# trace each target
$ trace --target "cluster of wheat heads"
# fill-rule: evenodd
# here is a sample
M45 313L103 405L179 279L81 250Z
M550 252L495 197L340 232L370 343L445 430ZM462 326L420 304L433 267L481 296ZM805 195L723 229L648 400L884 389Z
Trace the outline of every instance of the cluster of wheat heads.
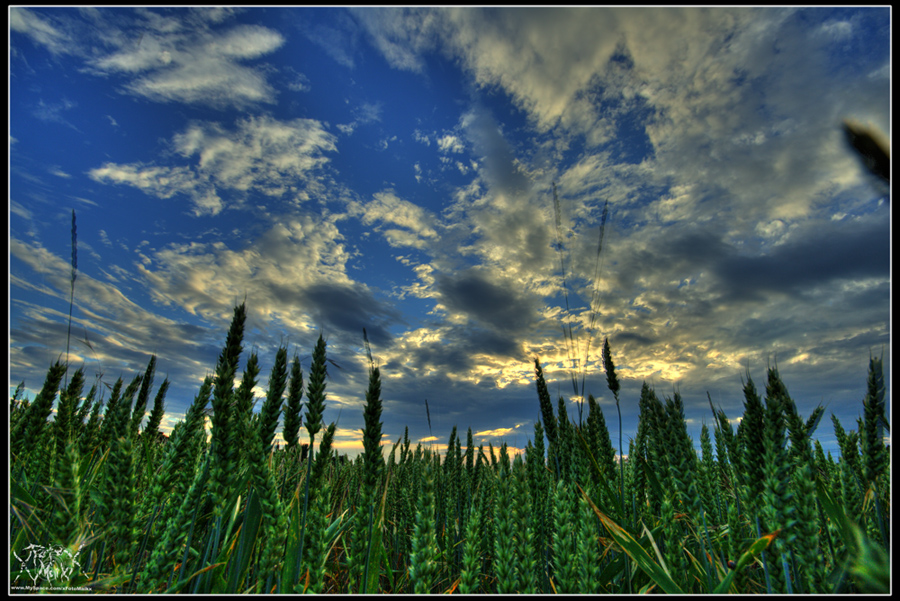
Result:
M550 457L562 479L575 473L575 484L602 525L597 534L603 554L625 554L642 574L629 576L627 567L622 571L631 585L617 590L632 593L659 588L668 592L821 593L889 590L890 486L889 454L882 435L887 426L882 360L871 359L859 430L846 435L836 417L832 416L842 455L837 462L812 437L825 411L820 405L804 420L775 367L768 369L764 400L748 375L744 386L745 410L736 433L723 411L713 409L715 454L708 427L703 425L699 455L687 433L680 395L660 400L648 385L641 387L639 428L627 451L623 479L616 479L614 455L608 447L606 427L598 440L597 425L575 428L577 443L559 441L560 434L572 428L558 428L555 443L550 434ZM549 400L539 363L534 364L545 417ZM617 393L618 383L610 362L607 369L610 390ZM604 364L608 361L608 347L604 347ZM589 398L593 415L596 402Z
M149 419L142 421L152 392L156 358L129 382L117 380L104 407L96 385L85 395L82 369L60 390L66 366L52 365L40 393L29 403L14 394L10 406L10 586L66 586L104 593L487 593L782 593L878 592L889 590L890 466L882 432L886 425L882 360L872 359L859 427L848 432L832 417L841 452L836 460L811 437L824 412L820 407L803 419L775 369L769 369L763 398L749 377L744 385L745 411L736 431L722 410L713 410L714 429L702 428L700 454L687 434L680 397L659 399L646 384L640 394L640 424L623 461L618 461L601 408L592 396L584 425L570 422L562 400L554 410L539 361L534 365L541 416L523 454L511 455L507 446L475 445L470 428L464 442L454 426L443 456L419 444L413 448L407 434L382 453L380 372L371 359L362 433L364 452L353 460L332 451L335 424L325 425L326 343L318 339L305 387L298 359L288 365L286 349L277 352L261 407L255 412L253 393L261 368L255 352L247 357L239 386L232 385L241 363L245 306L237 307L213 376L205 379L188 411L166 439L158 433L168 381L159 386ZM28 565L28 551L37 547L58 550L55 570L37 572ZM608 385L619 391L607 340ZM272 444L280 420L286 445ZM299 444L300 425L306 426L310 446Z

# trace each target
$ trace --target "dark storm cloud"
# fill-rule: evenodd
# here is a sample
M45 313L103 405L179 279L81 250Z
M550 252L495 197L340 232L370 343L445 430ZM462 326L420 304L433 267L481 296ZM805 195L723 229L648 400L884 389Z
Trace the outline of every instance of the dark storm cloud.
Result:
M463 313L475 319L483 325L501 332L519 332L530 324L536 314L535 307L522 295L518 294L507 285L502 285L489 281L476 271L470 270L458 274L438 276L436 286L443 302L450 311Z
M880 319L884 319L888 317L883 311L883 307L889 306L891 291L890 281L889 279L876 286L862 290L844 291L842 300L846 307L849 307L849 311L858 321L860 325L875 323Z
M757 257L739 256L732 252L716 264L715 270L724 288L723 297L728 298L756 298L760 292L771 291L795 295L840 279L850 280L889 276L890 260L890 238L889 223L885 214L882 219L869 219L856 222L829 222L810 229L782 245L774 247L770 253Z
M455 337L444 337L439 341L422 344L414 348L407 349L402 361L392 361L386 364L382 370L386 373L398 373L403 371L411 375L417 375L432 370L436 370L442 373L465 373L473 367L473 359L464 346L459 344Z
M706 265L716 260L724 254L728 249L727 245L722 241L720 236L710 231L691 231L672 241L660 255L659 261L664 265L668 264L673 266L690 265L696 265L701 266Z
M649 347L657 343L655 339L633 332L621 332L614 335L615 340L617 344L632 343L640 346Z
M473 353L494 356L498 356L514 358L519 356L520 346L512 336L505 335L491 330L484 330L479 328L471 331L464 342L468 345L468 350Z
M890 234L888 216L880 212L855 221L825 221L806 226L790 234L786 242L772 246L762 254L751 255L727 243L721 233L704 229L668 233L664 227L660 236L645 248L634 250L620 260L622 267L616 275L620 289L632 289L638 277L651 280L662 277L668 280L690 278L709 270L716 279L713 289L716 298L707 298L707 302L724 301L761 300L766 293L777 292L794 296L808 296L816 288L840 280L858 280L889 276ZM695 303L705 300L696 298L691 301Z
M770 348L778 339L789 339L808 330L808 324L790 316L767 316L762 318L748 317L739 324L731 328L727 334L723 333L723 338L727 335L729 339L734 340L747 341L743 343L749 347L762 348Z
M624 290L633 289L636 278L651 279L662 277L669 280L675 277L684 277L695 271L705 268L733 251L721 238L721 234L705 230L694 230L683 232L670 231L664 227L659 235L646 248L632 249L626 254L616 256L622 267L609 275L618 278L618 288Z
M387 328L400 320L399 313L391 306L375 298L367 289L350 287L342 284L319 283L309 287L301 293L301 302L305 310L309 311L313 318L324 325L332 327L361 339L364 327L372 344L385 348L393 345L393 337Z
M443 329L439 340L407 346L402 349L402 360L393 360L384 365L385 373L402 371L417 377L421 374L433 371L446 374L465 374L477 367L483 361L501 360L523 358L521 354L521 344L515 336L467 325L451 327Z

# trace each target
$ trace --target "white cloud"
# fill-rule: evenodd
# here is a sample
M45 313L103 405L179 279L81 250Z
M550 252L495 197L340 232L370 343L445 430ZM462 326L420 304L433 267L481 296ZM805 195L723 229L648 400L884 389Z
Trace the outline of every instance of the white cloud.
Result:
M281 122L266 116L258 116L239 121L235 130L230 131L215 123L195 123L173 138L174 150L185 158L198 157L194 166L161 166L138 163L120 165L109 163L88 173L96 181L136 186L146 193L162 198L170 198L179 193L189 195L195 215L216 215L225 207L217 189L230 189L246 193L251 190L275 197L290 195L293 200L302 199L304 188L311 184L311 173L328 161L321 153L336 151L335 136L324 130L319 122L303 119Z
M840 21L832 20L821 25L818 30L818 34L835 41L842 40L852 37L854 30L853 24L849 21Z
M220 240L210 243L171 244L149 256L150 263L136 267L146 280L155 299L165 304L174 304L193 314L200 315L226 314L238 299L246 297L248 306L261 323L303 332L312 329L315 324L310 316L311 306L298 301L304 292L318 285L357 287L346 275L346 264L350 257L342 242L343 237L332 219L323 219L317 216L303 215L295 217L284 217L254 240L244 240L239 248L231 248Z
M146 9L136 9L134 19L95 9L84 9L80 15L91 22L89 29L63 12L54 12L52 16L14 7L10 12L10 29L27 35L54 53L68 53L83 57L90 71L101 76L116 74L131 78L124 86L124 91L159 102L178 102L206 105L222 109L232 107L241 108L260 103L274 103L276 89L268 83L264 65L246 66L244 62L264 57L282 46L286 40L277 31L257 25L240 25L226 29L221 25L234 11L207 8L182 12L177 18ZM67 28L79 33L75 36Z
M262 69L242 65L241 61L259 58L274 51L284 43L284 38L277 32L258 25L242 25L222 32L204 27L186 30L155 17L147 17L151 26L140 32L137 43L120 41L115 52L92 59L89 63L98 74L121 73L137 76L124 88L131 93L161 102L180 102L210 105L219 108L234 106L240 108L252 104L274 102L275 90L268 83Z
M417 71L423 70L422 54L438 48L459 57L481 86L499 85L513 95L517 102L535 117L541 129L548 128L561 118L578 91L584 88L594 74L613 52L619 39L615 30L617 18L605 18L595 9L495 9L487 11L464 8L442 9L387 9L358 11L358 16L372 37L373 43L395 68Z
M378 48L391 65L399 69L420 72L424 71L424 62L421 57L422 52L433 48L437 42L439 19L437 12L422 8L411 8L402 10L362 8L353 10L354 14L368 32L374 45Z
M439 149L444 152L460 153L464 151L464 146L461 140L456 136L451 134L447 134L438 139L437 142Z
M255 58L268 54L281 46L284 42L284 38L277 32L258 25L242 25L212 39L203 45L203 52L215 56L243 59Z
M263 115L239 121L235 131L229 131L216 124L206 123L194 123L184 132L175 136L173 142L177 152L186 157L197 156L199 160L198 169L209 175L216 184L240 190L254 189L270 195L282 195L288 190L290 182L304 179L309 172L328 161L321 153L336 151L335 137L324 130L319 122L307 119L300 119L284 122Z
M119 184L128 184L161 198L169 198L180 192L186 192L192 190L195 186L195 179L191 171L187 168L151 167L136 163L125 165L117 165L113 163L106 163L102 167L93 169L88 173L91 178L98 181Z
M22 204L11 199L10 198L9 205L10 214L14 214L24 219L28 220L32 220L32 212Z
M73 47L68 35L50 23L49 19L43 17L30 10L19 7L10 7L9 12L9 25L11 30L28 35L35 41L45 46L54 54L59 54L71 52Z
M565 140L583 137L593 154L621 144L621 124L638 122L652 169L644 171L644 185L695 184L698 200L730 190L750 229L759 219L800 218L809 213L822 193L861 184L860 178L823 177L824 173L846 173L849 166L834 123L825 123L821 116L831 114L836 101L859 107L858 112L875 122L885 109L863 102L873 94L850 94L846 85L836 89L824 67L827 45L853 35L852 23L832 22L811 35L794 17L796 10L739 8L692 9L670 8L578 8L480 9L460 8L367 10L356 13L374 44L395 68L420 71L429 52L440 52L459 62L481 87L500 87L527 114L538 132L552 132ZM457 148L447 136L439 138L445 151ZM424 143L430 139L417 130L413 138ZM614 166L621 160L610 153L607 165Z
M375 223L393 224L407 229L390 228L383 232L391 246L410 246L422 249L426 243L424 239L433 239L437 237L435 219L430 213L421 207L398 197L391 190L376 193L371 201L364 204L355 202L349 206L349 213L360 217L363 224L368 225Z
M411 231L392 228L383 231L384 239L393 247L409 247L423 249L426 247L426 241Z

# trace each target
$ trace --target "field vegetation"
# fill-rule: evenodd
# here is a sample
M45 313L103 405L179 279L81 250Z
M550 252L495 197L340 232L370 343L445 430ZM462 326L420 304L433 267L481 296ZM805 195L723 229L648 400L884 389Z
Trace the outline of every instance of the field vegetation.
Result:
M744 415L730 416L710 405L712 428L703 426L698 453L687 431L680 395L661 398L645 383L638 399L621 399L610 341L602 347L607 383L617 402L640 404L639 428L627 447L611 433L598 401L588 395L585 419L570 421L564 399L552 400L539 358L534 360L536 393L542 416L524 453L511 455L507 446L474 445L472 431L451 430L444 456L405 437L381 447L381 373L370 357L364 412L363 452L353 460L332 451L335 424L323 424L327 378L326 342L319 337L305 381L299 361L280 348L272 363L264 399L252 395L263 367L254 352L242 364L245 306L237 306L213 375L202 383L189 409L167 438L159 433L169 381L154 389L155 355L144 372L115 382L105 402L98 384L86 393L83 368L70 373L60 361L50 367L40 393L28 403L17 390L10 403L10 586L13 592L28 592L30 587L63 587L101 593L805 593L889 592L890 585L890 467L882 360L870 359L861 417L849 430L831 416L841 456L826 455L813 434L825 419L822 406L802 416L775 367L769 367L761 391L748 375L743 383ZM33 559L35 549L56 549L52 570L36 571ZM286 445L272 443L280 423Z

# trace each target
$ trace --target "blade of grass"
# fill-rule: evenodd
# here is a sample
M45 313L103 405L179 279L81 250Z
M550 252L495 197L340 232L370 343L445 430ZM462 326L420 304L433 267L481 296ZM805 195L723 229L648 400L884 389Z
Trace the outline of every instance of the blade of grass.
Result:
M668 594L684 594L683 590L676 584L667 570L655 561L651 556L638 542L633 536L598 509L586 493L579 487L583 496L614 540L621 546L623 550L637 565L643 571L661 588Z
M385 553L382 536L385 510L390 473L389 472L384 488L377 516L370 528L364 575L365 589L365 594L373 594L377 593L377 586L379 577L381 570L380 568L382 557ZM370 561L374 558L374 565L370 571ZM374 514L370 519L374 519Z
M294 583L298 581L299 575L299 569L302 552L301 541L301 533L303 528L299 492L303 482L301 481L294 489L294 493L291 500L289 513L290 517L289 521L284 563L282 574L282 583ZM305 479L305 474L301 474L301 478Z
M246 573L249 566L253 547L257 539L262 517L262 512L257 495L254 490L248 499L244 514L236 556L232 555L232 571L228 591L237 591L240 584Z
M735 566L726 576L712 592L712 594L724 594L728 592L734 578L737 573L754 561L755 557L764 551L777 537L780 532L776 531L765 535L759 538L751 544L749 548L742 554Z
M195 572L186 578L174 584L163 593L167 595L179 592L183 588L187 585L195 578L224 565L223 563L216 563L205 567Z

